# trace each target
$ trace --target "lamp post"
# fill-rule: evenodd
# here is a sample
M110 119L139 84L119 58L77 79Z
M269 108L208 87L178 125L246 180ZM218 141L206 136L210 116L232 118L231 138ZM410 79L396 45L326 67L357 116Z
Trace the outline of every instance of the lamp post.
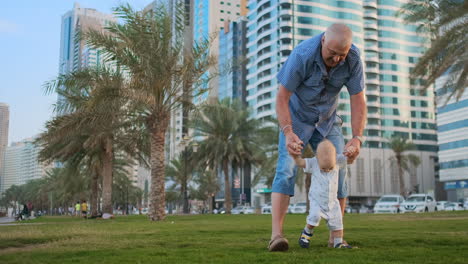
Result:
M193 152L197 152L198 145L196 142L192 142L192 138L188 137L190 136L185 135L182 140L181 143L184 159L184 168L182 184L181 188L183 189L184 202L183 203L183 213L188 215L189 211L188 190L188 171L187 167L188 157L188 150L190 150L186 147L192 147L193 151Z

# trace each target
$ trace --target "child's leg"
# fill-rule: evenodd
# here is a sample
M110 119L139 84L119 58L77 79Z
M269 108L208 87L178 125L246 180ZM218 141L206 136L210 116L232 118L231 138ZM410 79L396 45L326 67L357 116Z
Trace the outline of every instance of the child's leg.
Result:
M307 218L307 223L303 230L302 229L301 235L299 239L299 245L304 248L308 248L310 244L310 240L313 235L313 230L317 225L318 227L321 218L320 217L320 208L316 206L315 206L311 203L310 209L309 210L309 214Z
M331 231L333 239L333 246L335 247L340 244L343 243L343 229L339 229L341 230L333 230Z

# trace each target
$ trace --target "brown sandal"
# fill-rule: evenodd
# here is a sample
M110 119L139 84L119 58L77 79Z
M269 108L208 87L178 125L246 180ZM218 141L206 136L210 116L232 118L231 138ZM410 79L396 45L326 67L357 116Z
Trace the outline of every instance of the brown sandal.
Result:
M289 247L287 239L279 235L270 241L268 248L272 253L274 251L287 251Z

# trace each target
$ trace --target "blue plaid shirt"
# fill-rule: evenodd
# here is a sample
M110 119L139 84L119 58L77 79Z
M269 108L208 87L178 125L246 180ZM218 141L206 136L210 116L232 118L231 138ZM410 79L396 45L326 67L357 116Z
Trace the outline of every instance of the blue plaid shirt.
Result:
M327 72L326 68L321 55L321 43L322 33L300 43L292 52L282 67L277 75L278 81L288 90L293 93L290 98L289 104L289 108L291 115L293 132L305 143L309 141L315 129L319 131L322 136L326 137L329 133L335 121L338 102L339 92L345 84L350 95L354 95L364 90L364 85L363 68L359 49L354 45L352 45L345 60Z

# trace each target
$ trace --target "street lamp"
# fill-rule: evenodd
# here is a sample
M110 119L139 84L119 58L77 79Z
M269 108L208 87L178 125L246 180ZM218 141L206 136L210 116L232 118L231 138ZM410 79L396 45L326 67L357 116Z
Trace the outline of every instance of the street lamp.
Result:
M188 191L188 172L187 168L188 154L188 149L185 148L188 147L192 147L193 151L193 152L197 152L198 147L198 143L191 140L193 139L186 135L184 135L180 144L181 144L182 149L184 158L184 172L182 185L183 191L184 200L183 207L183 213L188 214L189 212Z

